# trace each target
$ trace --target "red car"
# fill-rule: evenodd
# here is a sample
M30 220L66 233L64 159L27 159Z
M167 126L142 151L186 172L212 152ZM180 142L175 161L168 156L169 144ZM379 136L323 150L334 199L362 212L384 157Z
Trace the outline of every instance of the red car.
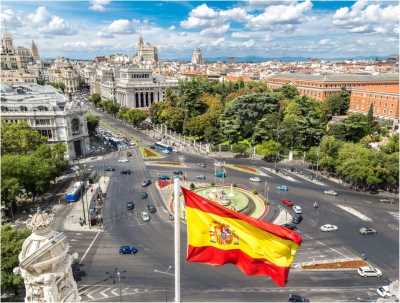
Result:
M281 204L286 205L284 206L290 207L294 206L294 203L292 201L285 199L283 200L281 200Z

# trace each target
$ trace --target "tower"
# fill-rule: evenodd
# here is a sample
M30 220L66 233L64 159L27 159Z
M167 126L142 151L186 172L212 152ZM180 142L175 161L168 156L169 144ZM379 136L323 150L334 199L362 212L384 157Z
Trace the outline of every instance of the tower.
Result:
M2 53L6 53L10 54L14 53L14 50L12 36L9 32L5 32L3 35L1 42L2 52Z
M201 52L201 49L197 48L196 47L193 51L192 56L192 61L191 59L192 64L200 65L203 64L203 60Z
M31 50L32 56L35 61L39 61L40 59L40 58L39 54L38 49L34 41L32 39L32 43Z

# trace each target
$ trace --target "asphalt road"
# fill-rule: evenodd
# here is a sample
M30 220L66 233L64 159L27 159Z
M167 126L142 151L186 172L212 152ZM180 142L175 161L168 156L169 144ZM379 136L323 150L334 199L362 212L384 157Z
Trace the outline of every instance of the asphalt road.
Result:
M181 266L182 300L187 301L286 301L289 293L297 293L316 301L369 301L377 299L376 288L396 278L399 270L398 257L398 211L395 206L379 205L376 196L351 191L338 185L323 181L340 194L336 197L326 196L322 192L325 188L292 176L297 182L291 182L276 175L267 173L268 191L269 199L274 207L284 198L290 199L303 208L304 219L299 228L304 240L296 262L307 261L314 257L341 258L359 256L365 252L369 261L381 268L384 274L383 278L361 278L355 271L345 272L308 272L291 270L287 288L280 288L274 285L269 278L261 277L246 277L232 265L214 267L202 264L187 264L182 256ZM151 178L161 171L174 171L164 167L147 167L137 151L127 164L116 162L122 155L114 153L92 164L100 170L110 165L116 168L116 172L106 172L112 177L104 210L104 222L105 228L87 254L82 267L87 275L79 284L84 300L93 301L164 301L173 299L173 277L168 269L173 263L173 227L164 206L153 184L144 190L149 193L149 199L157 208L157 213L151 215L151 222L142 222L139 213L146 208L147 201L140 199L141 183L144 179ZM208 179L212 178L214 160L183 153L187 165L191 168L185 170L190 180L199 174L206 174ZM242 184L256 189L260 194L264 193L265 184L249 184L249 174L227 169L228 176L224 182ZM88 245L91 240L83 235L71 235L71 248ZM135 245L139 251L136 256L118 255L119 245ZM350 206L370 218L372 222L366 222L338 207L338 205ZM372 236L359 236L358 229L363 226L371 226L377 230L379 234ZM327 223L338 225L339 231L331 233L321 233L318 227ZM117 128L124 128L150 143L150 140L119 123L106 117L107 122ZM263 161L251 161L244 159L227 159L227 161L255 165L259 167L267 166ZM110 278L110 274L116 268L122 271L120 282ZM183 257L186 247L186 232L182 229L182 244L181 251ZM275 187L280 184L289 185L289 192L278 192ZM127 201L134 201L137 208L133 211L126 211ZM130 168L134 174L126 176L119 174L122 168ZM320 202L320 208L316 211L311 205L316 200ZM209 165L204 169L195 165L200 162L205 162ZM174 153L168 159L177 159L178 155Z

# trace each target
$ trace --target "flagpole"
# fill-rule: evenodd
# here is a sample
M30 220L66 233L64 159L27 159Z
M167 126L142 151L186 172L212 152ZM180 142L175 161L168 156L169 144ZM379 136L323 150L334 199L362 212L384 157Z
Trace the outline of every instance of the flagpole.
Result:
M179 179L177 176L174 180L174 234L175 256L175 276L174 274L175 280L175 302L181 302L180 295L180 225L179 202L179 196L180 184Z

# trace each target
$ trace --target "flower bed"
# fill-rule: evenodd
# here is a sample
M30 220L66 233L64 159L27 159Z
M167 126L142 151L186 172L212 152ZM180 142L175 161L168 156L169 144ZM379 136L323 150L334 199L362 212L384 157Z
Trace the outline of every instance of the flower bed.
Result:
M144 158L161 158L161 155L158 153L148 148L140 148L141 153Z
M257 173L257 169L256 168L243 165L236 164L233 166L235 166L241 169L246 170L253 173Z
M262 172L255 167L245 165L237 164L225 164L225 167L228 168L236 170L247 173L258 175L264 175Z
M352 260L344 261L332 262L320 263L310 264L306 265L302 264L302 269L307 270L322 270L343 269L356 269L363 266L368 266L368 263L363 260L359 259L357 260Z

